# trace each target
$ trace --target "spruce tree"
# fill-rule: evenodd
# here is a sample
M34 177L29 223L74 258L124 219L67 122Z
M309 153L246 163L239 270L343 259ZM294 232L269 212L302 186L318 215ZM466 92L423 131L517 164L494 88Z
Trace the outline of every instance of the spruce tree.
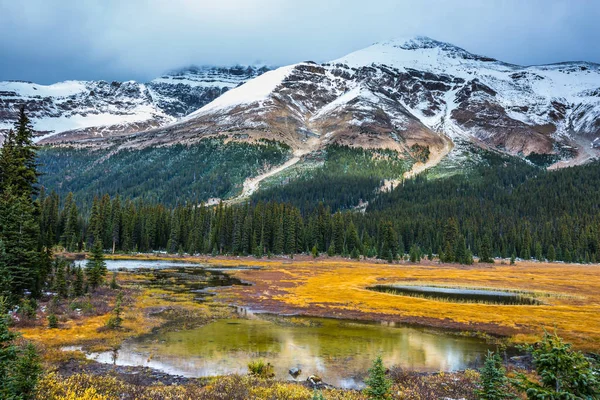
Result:
M556 254L555 247L552 245L550 245L548 249L548 254L547 259L548 257L548 261L552 262L556 260Z
M89 284L92 288L96 288L102 283L107 272L103 251L101 239L97 238L95 242L91 252L90 257L86 264L86 271L87 279Z
M532 400L537 399L600 399L600 379L591 361L581 352L572 350L571 344L565 343L558 335L545 332L540 342L524 347L532 356L535 369L539 378L535 381L523 374L519 374L512 382Z
M386 376L386 369L383 364L381 356L378 356L374 361L372 366L368 371L369 375L365 382L367 387L364 391L368 398L374 400L384 400L391 397L391 381Z
M509 382L506 376L506 371L502 365L502 361L499 355L490 351L488 351L484 365L480 371L481 387L475 392L479 399L484 400L502 400L515 398L509 391Z
M40 362L34 347L30 345L21 348L16 345L18 335L9 329L9 322L10 318L6 311L6 305L3 299L0 299L0 399L28 399L33 397L34 389L41 374L41 367Z
M72 286L73 294L74 297L79 297L83 295L84 293L84 276L83 271L81 267L77 267L75 273L75 279Z
M482 263L494 263L494 261L492 257L492 248L490 235L486 234L483 238L480 249L479 253L479 262Z

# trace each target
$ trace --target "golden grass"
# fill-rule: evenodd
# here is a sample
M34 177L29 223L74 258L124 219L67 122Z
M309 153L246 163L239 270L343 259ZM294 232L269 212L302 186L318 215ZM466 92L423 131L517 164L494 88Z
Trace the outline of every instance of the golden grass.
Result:
M580 348L588 350L600 350L600 266L553 263L521 262L514 266L477 264L470 266L431 263L415 264L404 263L393 265L365 262L355 262L324 258L315 260L303 260L291 262L287 260L206 260L226 266L247 265L263 265L263 270L241 271L234 273L237 277L257 284L251 287L237 287L227 290L226 295L238 302L259 295L261 303L267 304L272 308L277 304L311 314L339 316L360 314L362 318L382 319L386 318L417 322L440 327L457 325L468 330L483 330L489 333L508 334L514 342L532 341L540 335L543 329L553 329ZM425 282L429 284L506 289L545 294L542 305L507 305L448 302L376 292L366 289L372 284Z
M118 347L122 341L128 338L150 333L153 329L164 324L166 320L149 311L160 309L173 308L187 311L197 317L209 318L213 312L208 304L200 304L194 300L194 294L188 292L178 293L166 288L149 288L142 284L149 278L142 274L136 274L130 273L124 274L118 273L119 284L130 289L131 302L124 307L123 322L123 329L115 330L103 329L111 315L110 311L104 315L82 316L77 319L69 319L60 323L60 327L56 329L49 329L44 319L37 326L18 328L23 338L42 344L48 354L54 354L54 349L66 346L85 346L88 350L101 351ZM114 297L110 303L114 306Z

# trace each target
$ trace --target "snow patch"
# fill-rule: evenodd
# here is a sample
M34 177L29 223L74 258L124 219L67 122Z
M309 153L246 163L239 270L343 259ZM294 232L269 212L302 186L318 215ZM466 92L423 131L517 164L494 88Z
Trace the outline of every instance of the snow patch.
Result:
M233 108L239 105L248 104L267 100L273 92L293 70L297 64L279 68L275 70L269 71L253 79L234 89L229 90L225 93L207 105L185 117L183 120L188 120L208 113L215 110L224 110Z

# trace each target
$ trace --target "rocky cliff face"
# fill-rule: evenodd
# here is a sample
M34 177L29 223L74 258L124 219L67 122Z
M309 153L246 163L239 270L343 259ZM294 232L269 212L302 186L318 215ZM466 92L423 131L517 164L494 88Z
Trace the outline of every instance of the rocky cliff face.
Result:
M335 142L352 146L392 148L400 152L410 152L414 145L428 146L432 152L443 149L446 139L471 141L479 145L516 155L547 154L556 157L571 157L578 152L577 163L598 155L591 143L600 133L600 65L578 62L539 66L523 67L472 54L458 47L423 37L409 39L380 43L325 64L304 63L283 67L255 78L165 128L156 129L135 137L134 142L141 147L157 143L192 142L210 136L226 136L233 140L253 140L264 138L282 141L303 153Z

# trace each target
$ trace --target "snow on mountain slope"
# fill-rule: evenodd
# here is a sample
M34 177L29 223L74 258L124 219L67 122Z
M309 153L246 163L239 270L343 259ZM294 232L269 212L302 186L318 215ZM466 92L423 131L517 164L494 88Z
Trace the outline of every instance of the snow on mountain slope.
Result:
M167 113L175 117L183 117L209 103L230 89L234 88L270 70L266 67L246 66L235 66L233 67L192 67L171 73L153 80L147 84L154 102Z
M294 65L282 67L265 73L259 77L251 80L241 86L236 90L229 91L216 99L204 107L190 114L186 119L190 119L217 109L226 110L242 104L257 102L267 100L269 96L282 81L288 76L295 66ZM261 102L260 107L265 106Z
M221 67L192 67L162 76L146 84L134 82L76 81L69 81L48 85L42 85L28 82L8 81L0 82L0 134L13 126L19 107L24 104L38 134L37 140L43 140L51 137L72 140L127 134L146 130L164 125L201 107L218 97L223 93L268 70L266 67L250 67L236 66L227 68Z
M600 132L600 65L591 63L579 62L523 67L472 54L458 47L424 37L409 38L379 43L331 62L331 64L343 64L355 69L370 67L394 69L406 81L418 71L423 76L414 84L423 86L416 93L405 86L399 88L399 93L407 107L413 114L421 116L424 123L435 130L453 125L452 129L447 129L448 133L476 137L501 147L508 144L507 149L512 153L537 151L547 153L553 150L554 139L569 138L574 134L595 136ZM433 89L426 93L426 84L442 83L447 75L462 87L460 91L449 88ZM522 141L525 136L535 137L528 145ZM506 139L505 135L521 137ZM473 122L480 117L481 121Z
M441 152L448 148L445 135L457 141L471 141L477 145L524 157L535 153L544 155L553 162L568 158L583 162L600 154L590 143L600 135L600 64L574 62L535 66L520 66L473 54L459 47L424 37L384 41L324 64L306 62L280 68L263 74L264 70L249 69L232 72L197 70L160 78L148 84L146 89L154 105L168 116L185 117L129 137L127 145L140 147L176 143L190 143L207 137L224 136L227 140L250 141L265 139L285 142L295 150L304 151L337 143L360 147L392 148L409 157L416 148L429 147L430 153ZM193 102L190 93L196 89L204 91ZM186 108L194 104L202 104L191 114ZM233 87L247 79L246 83Z
M126 131L132 125L137 129L156 126L174 119L152 105L152 101L145 85L131 81L122 83L116 82L110 83L102 81L96 82L69 81L50 85L42 85L24 82L0 82L0 115L4 129L10 128L20 106L25 105L35 130L45 136L71 130L84 130L93 128L98 134L108 133L108 127L112 127L109 131L118 132Z

